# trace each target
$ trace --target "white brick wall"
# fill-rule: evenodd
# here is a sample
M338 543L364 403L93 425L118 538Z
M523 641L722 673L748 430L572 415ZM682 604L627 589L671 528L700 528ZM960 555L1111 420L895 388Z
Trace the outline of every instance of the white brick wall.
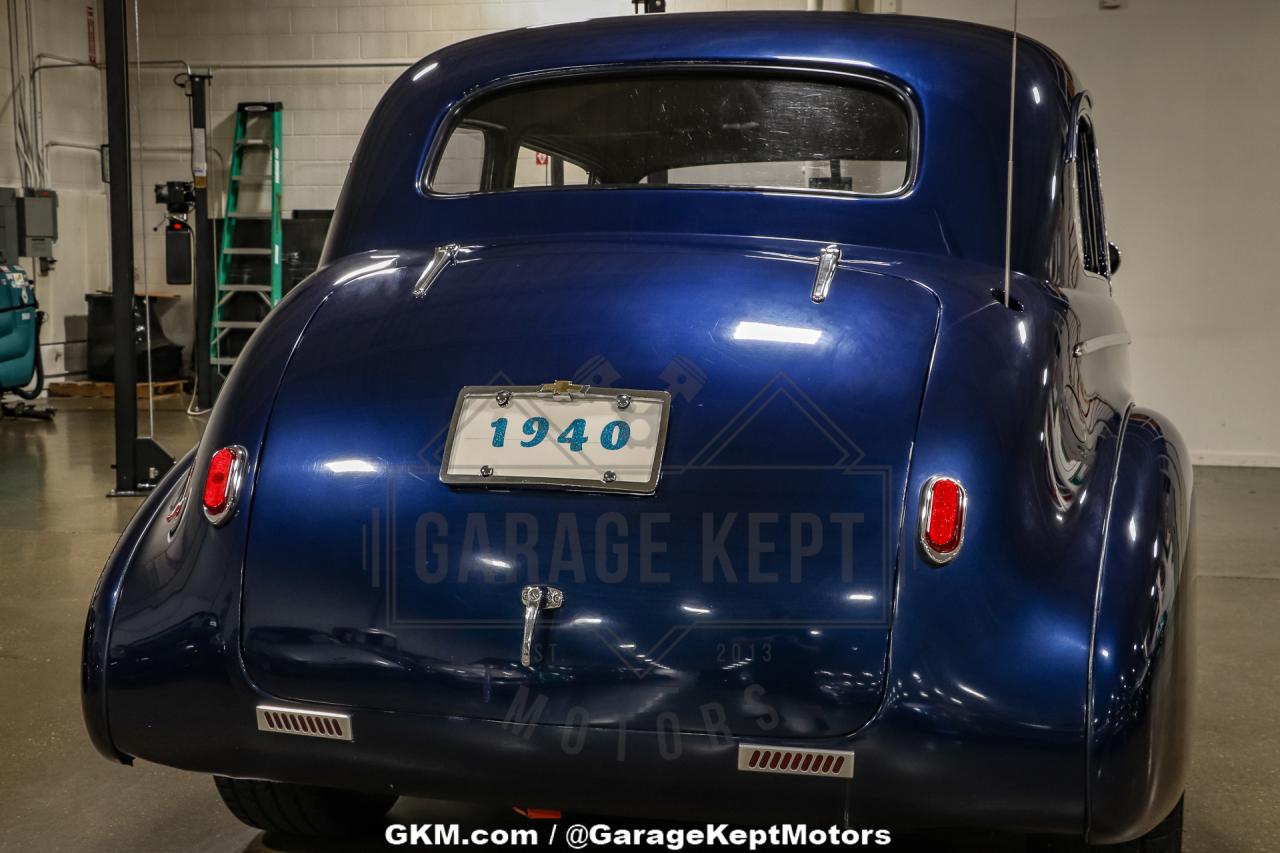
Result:
M193 62L382 59L406 65L451 42L504 29L634 12L629 0L500 0L493 2L437 2L433 0L140 0L141 59L184 58ZM212 148L227 155L236 103L243 100L281 100L285 105L286 210L333 207L367 116L399 72L397 68L218 71L211 92ZM163 216L151 197L154 183L190 178L188 100L171 81L175 68L143 69L141 89L133 92L134 105L140 107L141 135L134 124L134 144L145 149L134 160L133 180L136 281L154 292L181 296L162 310L162 322L169 337L188 345L192 320L190 288L164 286L163 239L153 228ZM39 299L51 316L43 336L47 343L83 339L84 293L110 288L107 197L94 152L56 145L49 152L50 184L60 195L59 263L51 275L39 281ZM96 146L106 141L103 77L97 69L42 71L45 141ZM85 7L97 0L41 0L35 4L36 51L83 59L88 55ZM671 12L805 7L804 0L669 0ZM0 113L0 186L20 185L8 102ZM45 347L51 372L83 368L83 345ZM227 178L216 155L210 161L210 184L215 205L221 204ZM13 86L7 61L0 63L0 91L9 92ZM102 61L100 7L97 14L98 60ZM4 17L0 14L0 45L8 45Z
M273 0L271 9L251 0L221 0L211 12L209 0L142 0L143 55L172 54L172 45L184 44L192 62L219 62L247 58L257 50L243 41L266 38L267 58L274 60L384 59L408 64L445 44L491 31L596 16L634 13L628 0L507 0L503 2L434 2L422 0ZM286 208L333 205L360 132L370 112L399 71L391 69L216 72L213 89L215 144L225 150L236 101L255 99L282 100L286 110ZM167 85L166 75L152 74L144 90L148 139L174 136L168 119L181 94ZM671 0L671 12L739 8L804 8L804 0ZM182 118L176 132L185 132ZM221 188L221 174L213 183Z
M252 60L388 60L407 66L430 52L460 40L505 29L603 16L635 14L629 0L502 0L498 2L440 2L428 0L261 0L141 0L142 57L169 57L177 51L194 64ZM383 68L216 71L212 91L212 147L227 154L237 101L277 99L285 105L285 209L333 208L361 132L372 109L401 69ZM185 141L187 130L185 97L169 81L172 71L146 73L141 100L146 144L177 146ZM805 0L669 0L670 12L770 8L804 9ZM144 161L144 185L187 177L181 154L148 154ZM187 294L187 289L163 287L163 239L149 231L144 235L149 279L157 290ZM227 181L216 160L211 163L210 185L219 204ZM149 223L159 215L149 197L140 200ZM173 337L190 340L185 328L174 328ZM187 322L186 307L170 310Z
M434 2L430 0L140 0L141 59L184 58L193 62L385 59L406 65L451 42L503 29L633 12L628 0L503 0L499 2ZM333 207L367 116L399 72L396 68L217 72L211 92L212 148L227 154L238 100L281 100L285 105L285 209ZM60 195L59 263L51 275L39 281L39 299L51 316L43 337L49 343L83 338L84 293L110 288L107 198L95 153L71 147L53 147L49 154L50 182ZM137 285L147 282L153 292L179 295L181 299L164 306L161 318L168 336L189 345L192 319L190 288L164 286L163 239L153 228L163 216L151 195L154 183L190 179L188 100L171 82L175 69L144 69L142 90L132 93L140 114L142 156L134 158L135 260ZM97 146L106 141L102 74L97 70L78 69L43 72L45 141ZM40 0L35 4L37 51L87 59L86 5L96 0ZM804 8L804 0L669 0L671 12L753 8ZM0 186L20 185L14 146L12 115L7 105L0 114ZM45 347L50 372L83 368L83 345ZM221 204L226 175L215 156L210 162L212 197ZM12 91L8 62L0 62L0 92ZM0 44L8 46L4 16L0 14ZM103 58L99 9L99 61Z

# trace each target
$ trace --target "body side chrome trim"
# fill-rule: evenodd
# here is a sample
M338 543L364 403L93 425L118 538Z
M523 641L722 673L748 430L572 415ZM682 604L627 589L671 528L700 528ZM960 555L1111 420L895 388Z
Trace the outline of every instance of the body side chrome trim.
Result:
M1075 344L1072 350L1073 357L1080 358L1087 354L1111 347L1127 345L1131 343L1131 336L1126 332L1100 336L1084 340Z

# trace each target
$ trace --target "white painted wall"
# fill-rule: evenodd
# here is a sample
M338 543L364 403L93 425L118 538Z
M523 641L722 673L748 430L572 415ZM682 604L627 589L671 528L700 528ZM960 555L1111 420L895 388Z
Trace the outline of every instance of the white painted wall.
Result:
M106 197L95 152L66 147L50 147L50 184L59 194L59 240L54 250L59 262L50 275L37 280L37 296L49 319L41 333L47 374L84 369L84 293L108 287L109 260L106 227ZM96 146L105 139L100 73L92 70L42 72L45 141ZM88 41L84 0L38 0L32 4L36 53L52 53L87 59ZM9 96L14 86L9 66L7 21L0 9L0 131L0 185L20 187L21 181L14 146L13 103Z
M1061 52L1094 93L1110 231L1126 255L1115 289L1133 333L1134 386L1139 400L1172 416L1200 461L1280 465L1280 396L1266 380L1280 360L1280 338L1271 331L1280 301L1265 249L1280 228L1280 169L1273 154L1280 124L1273 88L1280 66L1280 4L1267 0L1126 0L1121 10L1100 11L1096 0L1021 0L1021 28ZM194 62L239 59L320 59L387 58L409 62L445 43L497 29L632 12L627 0L506 0L502 2L433 2L429 0L196 0L141 0L143 58L166 58L177 52ZM213 85L215 146L226 151L233 105L240 99L280 99L286 103L286 206L332 207L361 128L395 70L223 72ZM142 90L144 143L179 149L143 158L143 186L186 175L186 101L164 73L152 72ZM1013 0L895 0L901 12L961 18L1008 26ZM80 264L78 287L102 286L102 235L94 214L83 214L85 257L75 263L65 200L59 274ZM83 187L84 210L105 212L100 189L86 186L97 162L73 152L55 156L55 181ZM92 138L91 87L65 73L67 90L47 102L70 105L65 135ZM670 0L671 11L783 8L805 8L807 0ZM66 51L83 55L83 5L69 0L47 0L48 19L66 20ZM147 265L152 286L163 291L161 243L147 232ZM9 165L12 122L0 114L0 176ZM180 307L167 325L174 338L185 337L190 312ZM210 185L221 188L224 176L215 171ZM147 216L159 217L148 196Z
M1280 75L1280 4L1270 0L1125 0L1124 9L1103 11L1095 0L1020 0L1020 29L1054 48L1070 64L1093 95L1108 229L1125 256L1114 290L1132 334L1133 385L1138 402L1167 414L1180 427L1197 462L1280 466L1280 391L1272 378L1280 363L1280 283L1270 251L1280 232L1280 111L1275 88ZM903 13L963 18L1009 27L1013 0L899 0Z

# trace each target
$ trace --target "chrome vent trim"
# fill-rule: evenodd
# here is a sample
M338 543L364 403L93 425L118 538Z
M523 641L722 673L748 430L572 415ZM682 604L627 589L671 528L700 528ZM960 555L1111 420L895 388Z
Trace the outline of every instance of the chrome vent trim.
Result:
M773 773L815 777L841 778L852 779L854 766L854 753L850 751L783 748L765 745L740 744L738 754L738 771Z
M257 724L259 731L289 734L346 741L353 741L351 718L349 714L305 710L260 704L256 709Z

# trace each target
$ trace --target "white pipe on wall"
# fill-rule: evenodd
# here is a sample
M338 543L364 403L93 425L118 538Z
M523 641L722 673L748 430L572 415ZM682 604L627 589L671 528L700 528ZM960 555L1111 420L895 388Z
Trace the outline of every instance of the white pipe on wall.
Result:
M166 67L182 69L183 73L191 75L193 65L208 72L216 70L292 70L354 68L406 68L413 63L407 61L367 60L254 61L211 63L194 63L179 59L164 59L160 60L144 60L139 64L145 69L152 70ZM102 72L106 66L51 53L39 53L30 74L34 114L34 133L37 152L48 150L43 144L43 112L42 91L39 85L39 73L46 70L72 68L87 68ZM40 163L41 167L47 180L47 163Z

